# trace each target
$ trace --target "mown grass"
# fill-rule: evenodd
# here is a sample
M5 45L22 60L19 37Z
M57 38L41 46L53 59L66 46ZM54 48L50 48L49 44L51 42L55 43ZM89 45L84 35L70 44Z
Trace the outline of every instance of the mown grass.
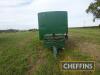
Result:
M0 75L25 75L27 71L30 67L31 65L29 63L29 59L28 61L30 54L32 57L32 59L35 63L36 57L36 51L34 50L34 46L33 42L34 44L34 39L36 40L34 36L32 35L35 33L31 32L18 32L14 33L0 33Z
M84 45L82 44L85 43L85 42L93 45L97 45L94 51L100 52L100 47L98 46L99 44L100 46L100 29L96 28L88 28L82 29L84 28L77 29L78 28L74 29L69 29L69 38L66 45L66 48L60 52L60 53L57 57L57 59L55 59L51 50L46 48L44 48L43 43L44 42L39 40L38 32L25 32L7 33L0 33L0 75L100 75L100 68L98 67L97 67L95 72L90 72L80 71L82 72L76 71L78 72L74 71L75 72L67 71L65 72L61 71L60 65L60 61L81 61L79 60L84 61L95 60L91 55L87 53L81 52L81 50L88 49L90 48L85 48L88 46L81 46L81 48L80 49L80 45ZM98 60L95 62L100 61L100 60L96 59ZM100 62L97 63L100 64ZM89 47L91 47L90 45Z

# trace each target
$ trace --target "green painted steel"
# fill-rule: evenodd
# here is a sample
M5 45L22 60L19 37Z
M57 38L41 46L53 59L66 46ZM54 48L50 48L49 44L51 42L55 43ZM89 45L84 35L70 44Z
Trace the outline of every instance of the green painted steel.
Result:
M55 37L52 36L52 34L46 34L44 37L44 46L50 48L54 46L58 48L63 48L65 44L65 39L66 41L65 36L64 34L55 34Z
M68 24L67 11L50 11L48 12L44 12L38 13L38 17L39 29L39 36L40 40L43 40L45 35L48 34L53 34L53 33L57 34L61 34L68 33Z
M53 51L55 59L57 55L57 49L54 45L53 47Z

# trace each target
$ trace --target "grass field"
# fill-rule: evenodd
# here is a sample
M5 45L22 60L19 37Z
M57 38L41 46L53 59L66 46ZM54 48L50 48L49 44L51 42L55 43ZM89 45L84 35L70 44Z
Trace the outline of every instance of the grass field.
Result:
M58 56L56 60L54 57L52 51L43 47L43 42L39 40L38 32L27 31L25 32L20 32L10 33L12 32L6 33L0 33L0 75L100 75L100 29L98 28L72 28L74 29L69 29L69 37L68 42L67 42L65 47L66 47ZM91 60L96 61L96 68L95 72L91 72L87 71L88 72L83 71L79 72L79 71L70 72L70 71L65 72L61 71L59 64L60 64L60 61L65 61L63 60L70 61L70 60L81 61L79 60L86 61Z

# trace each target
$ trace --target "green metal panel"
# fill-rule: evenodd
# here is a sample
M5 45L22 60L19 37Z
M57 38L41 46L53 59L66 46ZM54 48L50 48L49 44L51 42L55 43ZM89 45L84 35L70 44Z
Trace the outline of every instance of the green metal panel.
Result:
M39 27L39 34L40 40L43 40L44 39L44 35L47 34L53 34L51 33L60 34L68 33L68 24L67 11L52 11L48 12L44 12L38 13L38 17Z
M65 35L63 34L56 34L55 38L54 36L53 38L52 34L46 34L44 37L44 46L50 48L54 46L58 48L63 48L65 44Z

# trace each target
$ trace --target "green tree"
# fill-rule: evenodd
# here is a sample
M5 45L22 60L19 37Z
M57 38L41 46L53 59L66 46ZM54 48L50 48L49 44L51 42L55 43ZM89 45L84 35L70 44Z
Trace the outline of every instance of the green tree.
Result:
M95 0L95 1L90 3L90 4L86 10L87 13L92 13L94 18L93 19L94 23L96 18L100 18L100 0Z

